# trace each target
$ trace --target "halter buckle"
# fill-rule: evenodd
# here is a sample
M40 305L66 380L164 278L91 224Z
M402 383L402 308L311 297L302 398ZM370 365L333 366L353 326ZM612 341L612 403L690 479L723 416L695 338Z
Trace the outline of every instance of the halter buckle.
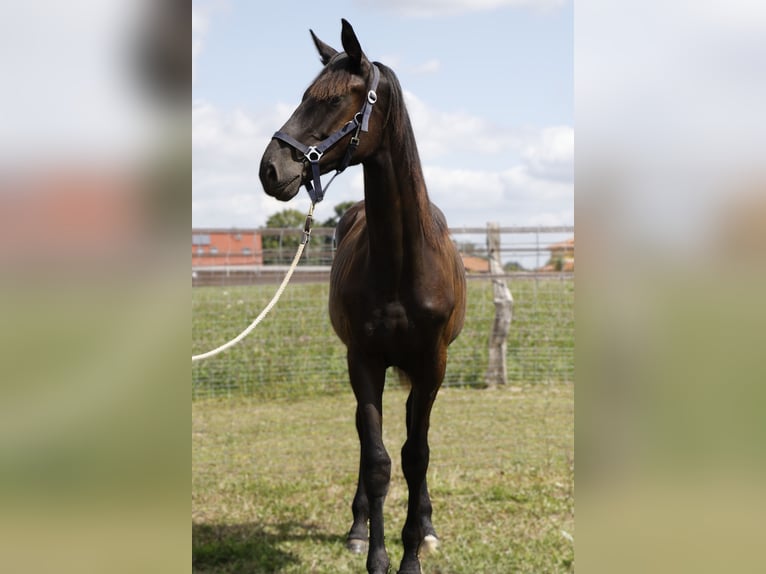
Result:
M307 151L304 155L305 158L309 160L309 162L314 163L319 161L323 155L323 152L319 150L316 146L309 146Z

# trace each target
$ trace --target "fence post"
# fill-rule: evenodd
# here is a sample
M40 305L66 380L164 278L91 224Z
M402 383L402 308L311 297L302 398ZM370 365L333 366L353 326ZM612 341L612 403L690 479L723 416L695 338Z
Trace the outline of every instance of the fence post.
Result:
M489 358L486 376L486 385L491 388L507 383L506 361L507 337L512 319L513 299L505 281L500 276L504 273L500 253L501 239L499 223L491 222L487 224L487 247L489 263L489 269L493 285L493 296L495 308L495 317L489 340Z

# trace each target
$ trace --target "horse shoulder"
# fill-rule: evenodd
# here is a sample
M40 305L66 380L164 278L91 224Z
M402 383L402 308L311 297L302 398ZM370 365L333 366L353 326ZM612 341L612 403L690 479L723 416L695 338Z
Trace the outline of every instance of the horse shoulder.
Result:
M362 224L365 218L364 201L360 201L353 205L343 213L336 227L335 234L335 240L337 245L340 245L343 239L355 225Z
M432 218L438 238L437 244L433 248L427 271L420 279L420 284L416 290L418 306L426 315L440 322L445 322L450 333L449 340L454 340L462 328L464 320L466 304L466 288L465 271L462 259L450 236L449 229L444 214L434 203L430 204Z
M363 200L350 207L341 217L336 227L335 236L336 250L331 268L329 300L329 312L332 326L339 337L344 343L348 344L352 335L352 327L348 307L349 301L353 301L362 287L360 283L361 276L355 272L361 251L359 247L363 241L366 221Z

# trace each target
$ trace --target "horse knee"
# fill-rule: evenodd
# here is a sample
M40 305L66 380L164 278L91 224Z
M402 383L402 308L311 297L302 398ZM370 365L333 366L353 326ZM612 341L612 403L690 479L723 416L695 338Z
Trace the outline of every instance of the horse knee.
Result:
M375 497L386 496L391 473L391 461L390 457L384 448L376 448L364 456L363 462L363 466L365 485L368 497Z

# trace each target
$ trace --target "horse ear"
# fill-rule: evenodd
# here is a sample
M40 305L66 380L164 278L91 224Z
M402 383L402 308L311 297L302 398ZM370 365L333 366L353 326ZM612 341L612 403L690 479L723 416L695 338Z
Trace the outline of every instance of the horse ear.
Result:
M314 33L313 30L310 30L311 35L314 43L319 53L322 64L325 65L338 53L335 49L321 41Z
M366 57L363 52L361 46L353 29L347 20L342 19L342 32L341 37L344 50L349 57L353 68L359 71L362 62Z

